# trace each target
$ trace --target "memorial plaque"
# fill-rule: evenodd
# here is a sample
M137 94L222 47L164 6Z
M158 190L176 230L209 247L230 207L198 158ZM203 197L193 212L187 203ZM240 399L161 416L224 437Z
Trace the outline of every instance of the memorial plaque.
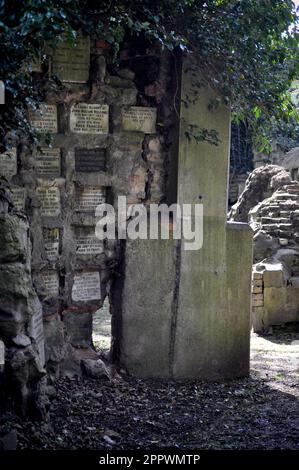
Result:
M60 148L42 148L40 152L36 156L36 162L35 166L37 175L47 177L60 177Z
M30 63L29 67L31 72L36 72L41 73L42 71L42 66L41 55L35 59Z
M12 148L12 149L6 151L0 154L0 175L5 177L8 181L11 177L17 174L17 153L16 148Z
M82 103L78 103L71 106L70 119L70 130L77 133L84 134L108 134L109 128L109 120L108 116L109 112L109 105L94 104Z
M75 273L74 277L74 281L72 289L72 299L77 302L80 301L101 300L101 292L100 277L99 272L91 271L86 271L82 272Z
M5 361L5 347L4 342L0 340L0 366L3 365L4 365Z
M127 109L122 108L122 129L125 131L130 131L141 132L147 134L151 134L156 132L157 108L141 107L133 106Z
M30 335L35 341L37 345L41 362L43 366L45 363L44 337L43 319L42 314L42 309L38 309L36 313L33 316L30 321L29 328Z
M38 131L42 133L57 133L58 129L57 124L57 106L48 104L42 104L38 110L34 111L29 111L29 116L32 126Z
M95 227L78 227L75 229L76 245L76 255L94 255L99 254L103 252L103 242L95 236Z
M25 209L26 193L26 188L18 187L12 187L11 190L12 198L15 208L19 210L23 210Z
M76 187L76 211L81 212L85 212L94 213L96 208L100 204L105 203L105 189L102 187Z
M44 245L47 257L50 261L54 261L57 259L59 252L59 229L57 228L47 229L49 228L44 228L43 231Z
M40 212L42 216L49 217L57 217L60 213L60 192L58 187L53 185L54 186L43 186L37 187L36 191L39 198L40 204Z
M73 45L66 41L58 45L58 47L54 50L52 58L52 73L58 76L59 79L64 82L83 83L87 82L89 77L90 55L90 38L88 37L78 36Z
M87 148L75 148L75 168L77 172L91 172L106 171L106 150L101 148L85 149Z
M42 271L40 274L43 283L44 289L45 294L49 297L57 297L59 294L59 279L58 272L56 271L51 270L47 271Z

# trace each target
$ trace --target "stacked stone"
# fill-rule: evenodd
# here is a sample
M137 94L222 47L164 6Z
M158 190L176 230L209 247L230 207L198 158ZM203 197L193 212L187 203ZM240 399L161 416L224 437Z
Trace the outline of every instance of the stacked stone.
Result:
M32 284L31 273L31 247L29 237L29 226L25 216L14 210L9 191L3 188L0 180L0 296L1 300L0 315L0 407L9 404L9 398L13 398L14 406L24 415L28 413L37 417L44 417L46 412L45 386L44 353L44 344L42 314L41 306Z
M254 238L255 242L256 254L264 255L264 259L260 259L253 269L252 294L252 317L253 327L256 332L266 331L270 326L290 322L299 321L299 221L299 182L292 182L279 189L269 198L265 200L253 209L251 213L251 223L257 230ZM260 244L264 244L264 248Z
M280 245L285 246L292 242L299 242L299 184L296 181L292 184L286 185L274 193L272 197L264 201L260 206L257 213L253 216L253 221L259 223L260 229L274 237L278 238Z
M95 237L95 209L98 204L107 202L113 204L117 212L117 197L126 195L128 204L159 202L165 198L166 174L165 169L171 146L167 141L167 129L171 127L172 114L163 101L171 75L169 57L149 48L143 64L139 57L123 55L121 67L117 70L112 62L108 45L104 42L78 35L76 49L63 41L55 51L47 51L51 72L59 78L63 84L59 91L48 90L40 111L29 113L30 121L40 134L40 146L42 150L29 148L25 141L20 146L18 141L10 151L0 155L0 174L9 180L14 203L29 217L32 242L32 276L37 293L42 305L45 339L46 367L53 377L60 373L81 374L80 357L94 357L92 342L92 325L93 313L101 307L109 291L116 267L119 261L119 247L116 240L102 242ZM154 105L159 103L163 114L162 132L157 132L157 109ZM48 147L45 134L52 134L52 147ZM39 80L40 66L34 69L35 78Z

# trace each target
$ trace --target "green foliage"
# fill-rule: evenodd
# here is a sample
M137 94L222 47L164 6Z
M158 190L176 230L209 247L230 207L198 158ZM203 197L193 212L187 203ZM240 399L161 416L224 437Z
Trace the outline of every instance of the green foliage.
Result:
M293 138L298 130L298 117L286 94L292 80L298 73L298 34L295 29L298 22L291 0L165 0L123 0L117 1L103 0L0 0L0 17L1 77L6 86L6 104L1 111L0 132L2 140L7 131L19 129L33 138L27 118L27 106L35 107L42 98L46 77L34 81L30 72L30 63L44 48L46 43L57 44L66 32L71 42L79 29L95 35L109 43L116 57L126 34L140 35L170 50L178 48L183 51L196 53L211 85L219 89L225 102L231 102L235 121L244 119L248 122L257 145L264 151L268 146L273 132ZM210 135L208 130L202 137L209 139Z

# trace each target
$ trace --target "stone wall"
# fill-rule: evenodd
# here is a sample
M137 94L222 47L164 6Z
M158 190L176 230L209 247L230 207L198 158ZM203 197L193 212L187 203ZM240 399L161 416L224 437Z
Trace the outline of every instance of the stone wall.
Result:
M266 331L272 325L279 325L291 322L299 321L299 185L296 181L279 188L270 198L264 200L249 212L251 224L255 229L254 241L257 248L255 256L257 262L254 266L252 284L252 317L253 327L256 332Z
M79 37L75 49L64 42L56 51L46 50L51 73L56 74L62 83L56 91L46 86L45 102L39 111L29 111L31 122L41 135L35 148L20 140L13 140L11 149L0 155L0 173L9 181L12 199L16 207L28 218L32 248L31 273L34 286L41 304L44 326L46 367L51 377L61 374L81 374L80 359L96 357L92 345L92 315L103 303L110 290L111 279L115 276L120 255L118 243L113 240L101 242L95 236L95 207L101 202L109 202L116 206L118 195L127 196L128 204L157 202L166 197L167 166L171 156L170 128L173 124L173 98L169 99L177 78L172 74L172 56L156 47L126 43L121 53L120 66L114 64L107 44L102 41ZM47 72L43 63L33 74L35 80L40 80ZM47 143L48 132L52 139L50 148Z
M36 417L45 417L47 401L45 395L46 388L44 363L45 365L42 307L32 284L31 273L31 247L28 222L25 216L14 209L11 203L9 192L0 180L0 296L1 300L0 313L0 408L9 405L12 398L16 409L24 415L28 413Z

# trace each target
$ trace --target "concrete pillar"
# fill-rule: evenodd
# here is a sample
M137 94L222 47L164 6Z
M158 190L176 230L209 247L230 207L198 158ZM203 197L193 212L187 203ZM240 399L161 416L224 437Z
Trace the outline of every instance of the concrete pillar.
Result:
M199 69L188 59L183 62L181 94L183 100L190 98L188 106L181 106L177 186L179 203L203 203L203 247L196 251L185 251L183 242L172 240L127 240L121 301L122 330L120 341L120 362L134 375L148 377L165 377L210 379L243 376L249 373L250 296L251 272L251 232L247 224L227 224L227 190L230 130L230 109L221 103L215 108L208 107L211 101L219 96L207 86L201 86L198 97L194 93L194 70L197 70L197 82L199 77ZM217 146L188 137L186 133L189 124L196 125L200 128L213 129L217 131L220 142Z

